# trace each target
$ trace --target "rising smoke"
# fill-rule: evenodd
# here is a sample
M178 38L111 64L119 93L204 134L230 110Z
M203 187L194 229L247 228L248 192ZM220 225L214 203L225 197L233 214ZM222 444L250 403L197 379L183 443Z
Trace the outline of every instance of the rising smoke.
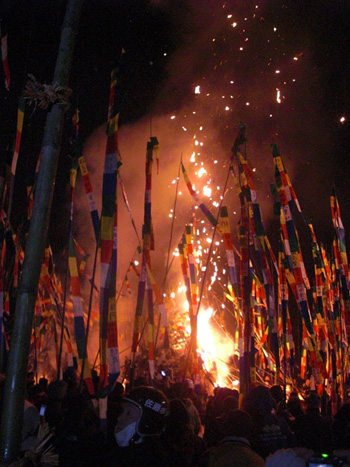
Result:
M268 190L274 173L270 144L276 141L280 150L302 206L306 206L307 213L320 227L322 233L331 225L328 200L334 169L329 157L329 147L332 136L327 130L328 121L324 115L324 77L316 66L315 49L307 9L297 8L298 2L227 1L223 2L194 0L185 2L153 1L152 6L171 19L179 36L177 48L173 50L165 71L167 77L147 114L136 123L123 125L119 132L120 150L123 162L121 173L136 225L140 236L143 216L145 177L144 173L146 144L151 134L158 137L160 144L160 169L157 175L155 163L153 169L152 213L155 236L155 250L152 254L152 265L157 282L161 284L164 277L172 220L169 216L174 203L177 173L181 156L191 180L200 191L206 185L213 188L212 199L202 197L216 216L217 210L211 203L220 200L233 144L240 122L246 123L248 140L246 150L250 165L255 168L258 194L266 227L272 218L273 202ZM119 195L118 258L118 288L122 285L125 273L138 245L138 241L122 199ZM96 196L100 197L105 145L105 126L95 131L85 144L85 154L90 170ZM195 208L180 173L179 192L171 251L176 247L186 223L192 222L194 212L199 221L204 220ZM80 199L77 212L76 227L81 242L92 255L93 233L89 223L86 202L80 186ZM132 294L128 295L124 287L119 304L123 316L128 317L124 335L130 332L130 319L134 316L137 278L131 278ZM233 231L239 221L238 200L231 180L225 201L231 208L230 217ZM175 258L169 277L175 282L181 280L179 260ZM319 7L319 15L323 18L328 13L326 5ZM207 173L199 180L197 171L203 166Z

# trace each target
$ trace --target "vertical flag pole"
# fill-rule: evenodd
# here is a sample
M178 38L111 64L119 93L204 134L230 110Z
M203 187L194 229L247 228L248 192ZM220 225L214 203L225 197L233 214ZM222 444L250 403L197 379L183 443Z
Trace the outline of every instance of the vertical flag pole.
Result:
M63 123L66 106L59 103L55 103L47 116L45 131L42 146L42 156L38 178L33 210L25 253L21 279L18 290L15 314L14 328L10 348L4 395L3 407L1 419L0 460L6 464L15 461L20 449L26 378L32 323L43 255L52 202ZM67 86L72 65L75 42L83 0L69 0L67 5L53 80L61 86Z

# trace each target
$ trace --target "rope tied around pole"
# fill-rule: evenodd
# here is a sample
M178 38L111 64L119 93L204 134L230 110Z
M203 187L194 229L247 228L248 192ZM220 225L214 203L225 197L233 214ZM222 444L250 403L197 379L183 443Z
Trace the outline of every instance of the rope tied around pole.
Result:
M24 99L28 100L30 104L34 104L35 108L39 107L44 110L56 103L64 105L68 107L70 106L69 100L72 94L72 90L68 87L62 86L57 83L57 82L51 85L42 84L31 74L28 75L28 80L25 86L25 89L23 93Z

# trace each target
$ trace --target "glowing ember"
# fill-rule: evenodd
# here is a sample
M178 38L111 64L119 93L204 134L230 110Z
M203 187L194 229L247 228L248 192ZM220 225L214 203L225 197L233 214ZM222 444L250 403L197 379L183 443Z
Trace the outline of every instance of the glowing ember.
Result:
M277 89L277 93L276 100L278 103L281 103L280 91L281 90Z
M211 197L212 193L212 189L210 187L206 186L203 189L203 194L208 197Z
M207 174L207 172L204 167L201 167L199 171L198 172L198 177L200 177L200 179L203 175Z

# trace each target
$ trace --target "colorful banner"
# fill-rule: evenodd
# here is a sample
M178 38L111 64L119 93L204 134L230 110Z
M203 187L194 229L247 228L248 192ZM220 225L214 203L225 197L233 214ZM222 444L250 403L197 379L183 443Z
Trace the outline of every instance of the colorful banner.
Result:
M294 224L292 210L297 196L293 196L294 190L291 189L291 184L287 175L276 145L272 144L272 150L275 167L275 180L281 208L280 213L281 227L285 253L289 261L289 268L295 282L290 284L294 293L308 333L310 353L310 365L315 368L319 367L324 376L327 377L327 372L316 344L316 337L313 326L312 317L307 298L307 289L310 288L302 258L297 231ZM297 204L299 211L301 207Z
M80 365L82 366L83 376L85 382L88 390L91 395L94 394L94 389L86 347L87 347L84 320L83 301L81 296L79 276L73 236L73 231L72 227L73 221L73 207L77 173L78 164L76 158L73 158L70 174L71 202L69 246L69 267L72 297L74 320L75 337Z
M4 18L0 20L0 26L1 48L1 53L3 69L5 77L5 86L8 91L10 87L10 71L8 61L8 55L7 32L6 21Z
M94 195L93 189L90 178L88 170L84 156L80 156L78 159L79 166L82 176L85 190L91 217L96 241L98 240L98 234L100 226L99 225L100 221L99 219L99 215Z
M23 128L24 117L25 105L24 97L20 97L18 102L17 121L16 137L15 142L15 147L11 167L11 175L10 186L9 199L8 218L9 222L11 219L11 213L13 198L14 185L17 166L18 158L20 150L21 141Z
M145 179L144 212L144 221L142 231L142 260L141 273L139 283L134 325L134 330L132 346L132 351L134 358L138 347L141 335L141 322L145 292L146 291L146 297L148 309L148 338L149 366L151 378L153 380L155 371L154 360L154 342L155 338L153 300L153 295L151 282L147 270L147 266L151 272L150 251L154 249L154 240L151 209L152 178L153 154L157 155L159 148L159 143L156 137L151 137L147 145L145 171Z
M119 70L115 69L112 73L111 80L106 149L103 179L100 242L101 247L100 288L100 385L104 388L108 383L114 383L119 375L120 369L117 328L116 289L117 251L117 172L121 162L118 146L118 124L121 101L119 82Z

